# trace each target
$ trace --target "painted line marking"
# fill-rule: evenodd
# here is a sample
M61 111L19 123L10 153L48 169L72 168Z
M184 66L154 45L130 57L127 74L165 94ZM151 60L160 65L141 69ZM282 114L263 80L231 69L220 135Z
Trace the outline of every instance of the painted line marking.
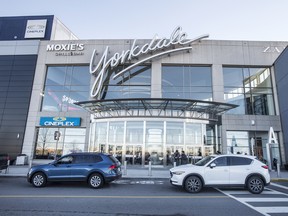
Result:
M96 196L92 196L66 195L0 195L0 198L105 198L124 199L136 199L134 198L141 199L145 199L149 198L156 199L196 199L217 198L229 198L226 196L100 196L102 195Z

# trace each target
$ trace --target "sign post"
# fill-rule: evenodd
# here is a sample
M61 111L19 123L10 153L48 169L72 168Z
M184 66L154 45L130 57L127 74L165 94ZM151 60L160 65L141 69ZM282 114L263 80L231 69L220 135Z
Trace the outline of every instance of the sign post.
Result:
M54 160L58 159L57 158L57 151L59 139L61 135L62 134L58 131L55 131L54 134L54 140L56 140L56 144L55 153Z

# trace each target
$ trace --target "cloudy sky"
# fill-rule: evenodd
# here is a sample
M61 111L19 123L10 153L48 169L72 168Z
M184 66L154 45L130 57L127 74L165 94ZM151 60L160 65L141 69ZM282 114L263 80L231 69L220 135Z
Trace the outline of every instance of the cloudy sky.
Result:
M59 19L76 35L81 39L151 39L156 33L160 37L169 37L176 26L181 26L185 32L187 32L190 38L205 34L210 34L209 39L226 40L248 40L271 41L288 41L288 0L181 0L80 0L0 0L1 5L0 12L0 16L52 15L54 15Z

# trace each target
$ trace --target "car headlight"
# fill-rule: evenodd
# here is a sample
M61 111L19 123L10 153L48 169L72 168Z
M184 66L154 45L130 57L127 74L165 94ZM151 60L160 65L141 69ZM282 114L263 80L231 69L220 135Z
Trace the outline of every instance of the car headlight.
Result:
M174 175L181 175L185 173L185 171L175 171L171 173Z

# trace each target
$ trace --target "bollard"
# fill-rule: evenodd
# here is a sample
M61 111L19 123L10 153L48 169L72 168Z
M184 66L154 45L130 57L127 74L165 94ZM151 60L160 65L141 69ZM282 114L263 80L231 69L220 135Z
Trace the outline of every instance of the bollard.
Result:
M277 177L280 178L281 177L280 172L280 165L281 164L277 163Z
M127 175L127 161L124 161L124 169L123 174L126 175Z
M7 162L7 167L5 171L5 174L9 173L10 159L8 159Z
M176 167L176 162L173 163L174 167Z
M150 160L149 162L148 175L148 176L152 176L152 165L151 167L152 164Z

